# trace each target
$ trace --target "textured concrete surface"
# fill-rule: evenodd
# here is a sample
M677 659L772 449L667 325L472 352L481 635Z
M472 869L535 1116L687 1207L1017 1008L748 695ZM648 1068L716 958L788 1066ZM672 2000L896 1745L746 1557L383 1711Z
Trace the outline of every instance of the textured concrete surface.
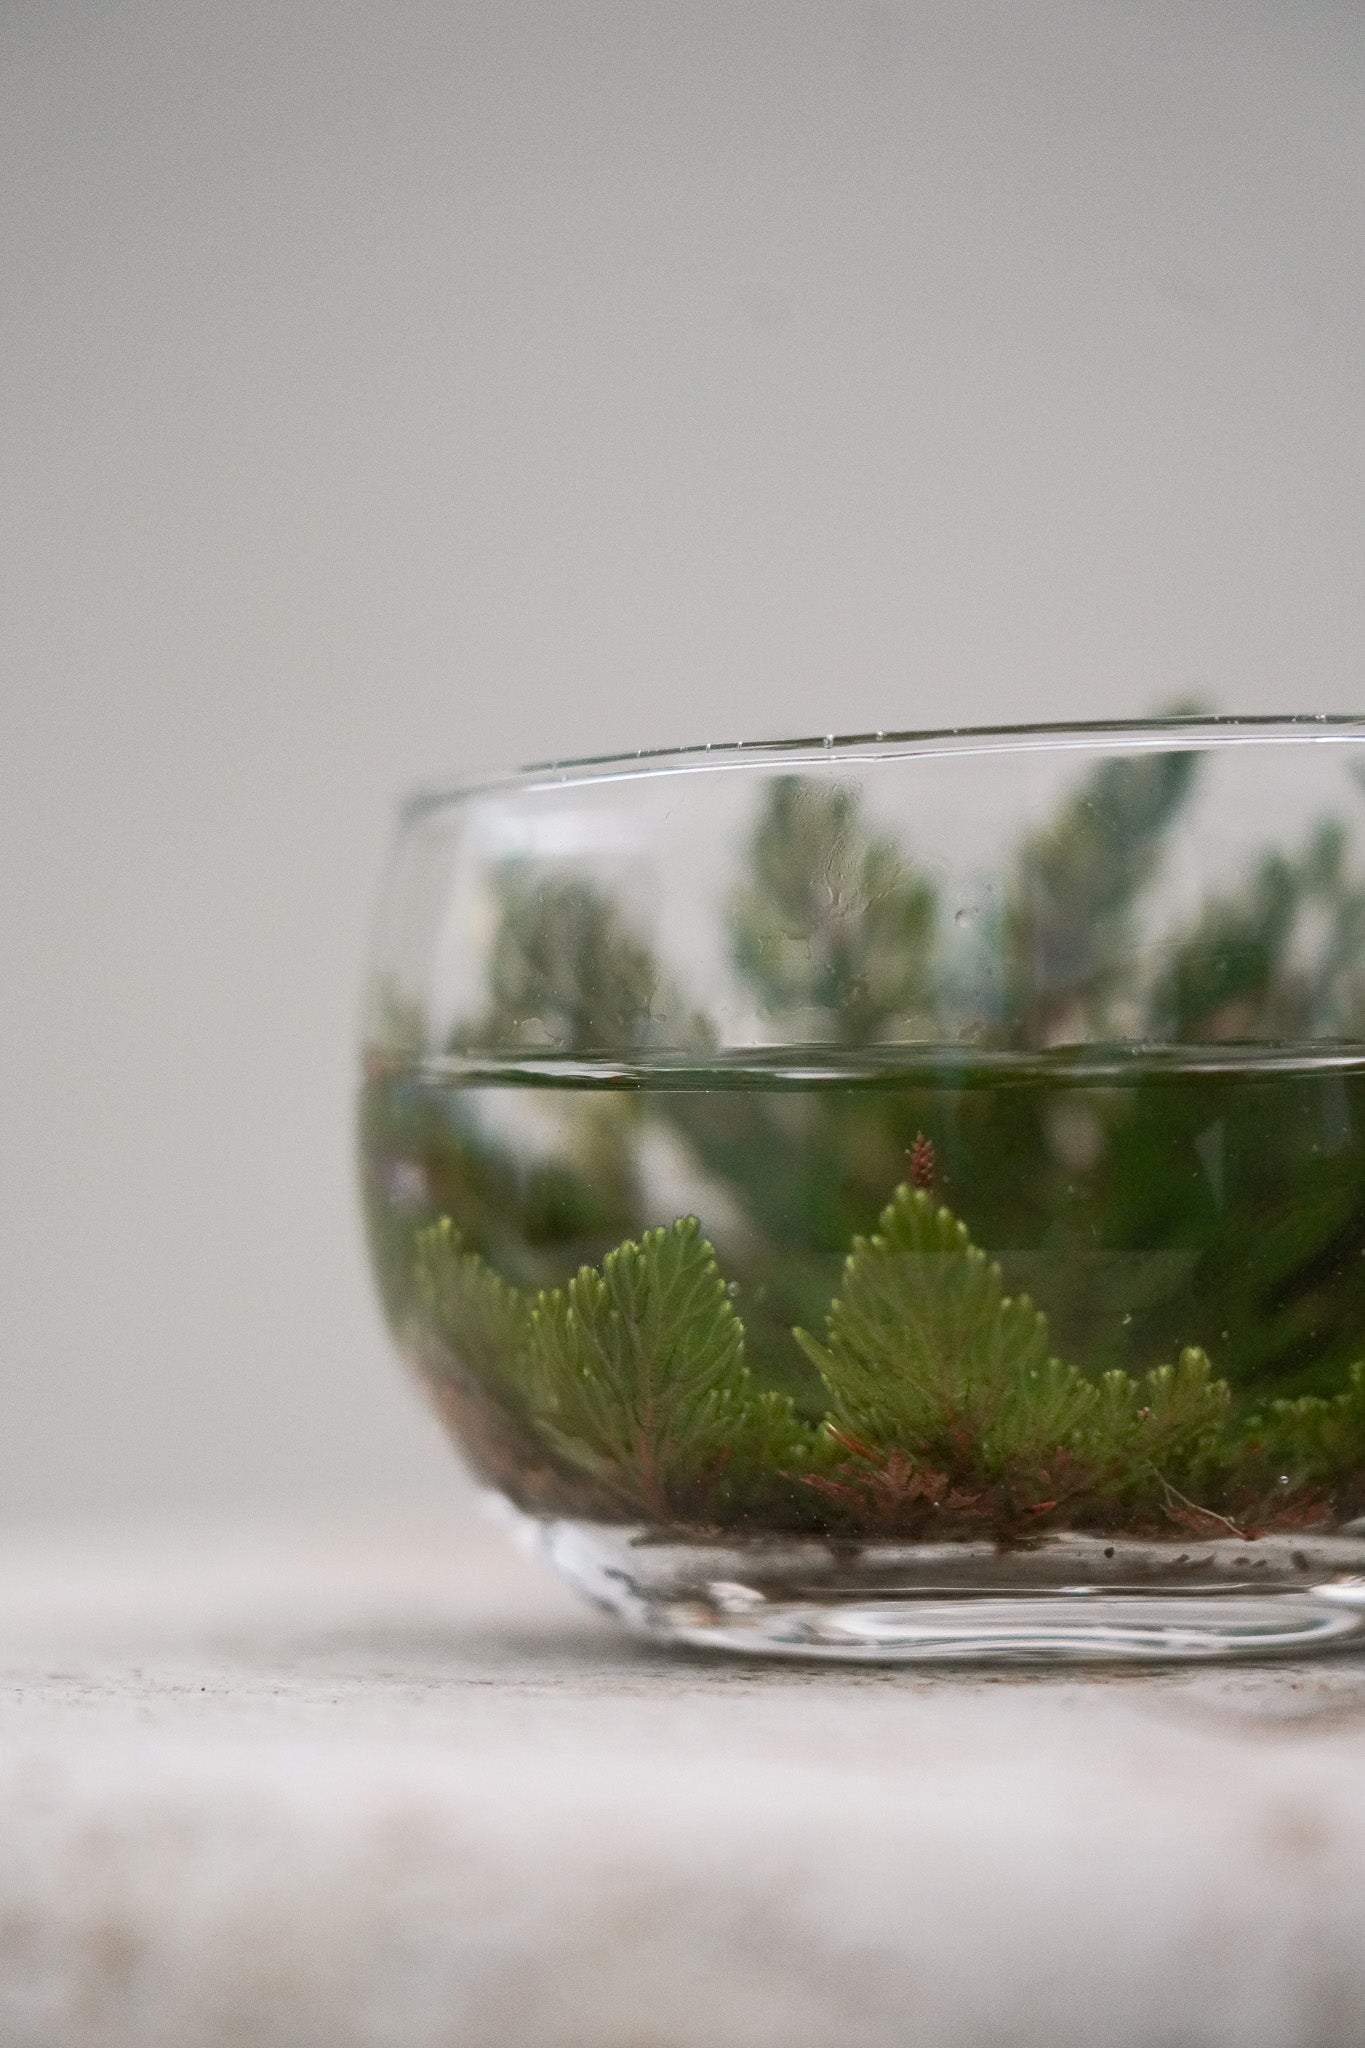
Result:
M731 1664L637 1647L583 1609L494 1530L455 1520L420 1527L7 1546L0 1556L0 2040L9 2048L276 2048L446 2048L890 2048L890 2044L1119 2043L1295 2048L1365 2041L1365 1664L1355 1660L1257 1670L1086 1677L961 1676Z

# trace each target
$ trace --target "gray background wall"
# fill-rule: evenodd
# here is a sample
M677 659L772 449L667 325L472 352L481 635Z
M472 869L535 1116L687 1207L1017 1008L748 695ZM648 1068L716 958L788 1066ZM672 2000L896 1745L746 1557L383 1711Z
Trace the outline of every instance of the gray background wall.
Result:
M350 1182L351 1038L359 962L393 791L427 774L610 747L817 729L1136 712L1191 690L1227 709L1341 709L1360 703L1365 533L1365 14L1357 5L709 4L536 4L11 0L0 11L0 772L0 963L0 1516L13 1520L429 1500L451 1486L449 1458L387 1357L361 1262Z

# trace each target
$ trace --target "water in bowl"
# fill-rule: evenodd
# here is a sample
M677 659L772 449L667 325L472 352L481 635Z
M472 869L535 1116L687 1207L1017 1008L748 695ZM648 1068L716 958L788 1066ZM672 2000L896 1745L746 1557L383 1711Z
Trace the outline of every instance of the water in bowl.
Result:
M364 1191L376 1270L397 1336L479 1475L520 1510L571 1577L640 1626L689 1640L836 1656L1179 1654L1300 1646L1355 1633L1361 1613L1351 1582L1365 1569L1365 1305L1365 1059L1318 1045L1149 1052L1130 1046L1032 1054L832 1050L699 1061L371 1059L360 1110Z

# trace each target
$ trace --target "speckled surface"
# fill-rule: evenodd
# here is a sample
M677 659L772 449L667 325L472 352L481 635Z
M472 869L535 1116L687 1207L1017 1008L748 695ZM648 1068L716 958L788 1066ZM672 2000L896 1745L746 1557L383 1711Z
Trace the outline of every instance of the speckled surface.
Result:
M875 2048L894 2043L1315 2044L1365 2041L1365 1662L1057 1678L738 1664L636 1646L582 1607L495 1530L455 1515L447 1524L8 1545L0 1557L0 2039L9 2047L170 2048L475 2044L482 2048Z

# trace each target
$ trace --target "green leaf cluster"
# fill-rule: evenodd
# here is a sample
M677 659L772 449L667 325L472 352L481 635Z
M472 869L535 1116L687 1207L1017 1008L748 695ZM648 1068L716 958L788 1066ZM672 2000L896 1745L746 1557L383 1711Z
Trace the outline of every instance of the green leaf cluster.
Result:
M1197 1347L1140 1378L1113 1370L1094 1380L1054 1355L1046 1317L1025 1297L1006 1294L1000 1271L971 1241L964 1225L923 1191L899 1187L872 1235L855 1239L820 1339L799 1328L792 1334L819 1375L828 1406L818 1428L803 1422L785 1393L760 1385L745 1362L745 1331L696 1218L650 1231L531 1301L494 1274L445 1222L420 1237L412 1298L429 1331L527 1429L603 1515L660 1525L826 1527L833 1533L988 1533L1017 1542L1049 1525L1238 1528L1303 1511L1320 1519L1324 1496L1358 1487L1365 1472L1365 1365L1337 1398L1277 1403L1266 1416L1236 1419L1229 1389ZM1266 1465L1280 1458L1292 1468L1271 1486Z
M855 1240L822 1343L799 1329L796 1338L816 1364L829 1393L831 1423L840 1436L947 1476L953 1487L1004 1513L1053 1511L1063 1502L1153 1500L1171 1486L1202 1482L1216 1469L1218 1440L1230 1410L1230 1392L1197 1348L1140 1379L1114 1370L1095 1382L1053 1354L1047 1319L1026 1296L1007 1296L999 1267L971 1242L964 1225L925 1193L902 1186L884 1212L875 1235Z
M612 1510L657 1521L708 1520L723 1503L733 1515L751 1512L774 1487L780 1490L809 1457L809 1441L784 1394L758 1389L744 1362L744 1332L696 1219L685 1218L616 1247L598 1268L586 1266L564 1286L529 1298L496 1276L443 1219L418 1238L415 1300L441 1345L492 1396L528 1425L563 1467L592 1484Z
M540 1429L553 1449L616 1496L657 1519L670 1520L681 1500L699 1500L721 1478L738 1449L760 1435L763 1414L779 1433L791 1412L779 1396L764 1396L761 1415L749 1414L759 1401L743 1363L744 1332L696 1219L688 1218L620 1246L598 1268L584 1267L564 1289L542 1293L532 1312L528 1362Z
M530 1327L530 1313L524 1296L476 1254L467 1250L450 1217L443 1217L417 1235L413 1268L413 1298L418 1321L486 1392L507 1406L519 1421L531 1419L530 1383L523 1367Z
M989 1474L1071 1438L1092 1392L1079 1374L1050 1355L1047 1321L1026 1297L1005 1296L1000 1271L971 1241L964 1225L922 1191L901 1187L883 1214L877 1234L853 1242L839 1294L831 1305L823 1343L798 1328L795 1338L822 1374L835 1424L858 1439L905 1451L942 1470L963 1465Z
M1332 1397L1309 1396L1272 1403L1267 1411L1249 1419L1244 1435L1248 1452L1260 1455L1270 1468L1276 1486L1298 1492L1304 1489L1330 1489L1338 1496L1337 1505L1345 1512L1356 1515L1365 1509L1365 1360L1353 1364L1344 1390Z

